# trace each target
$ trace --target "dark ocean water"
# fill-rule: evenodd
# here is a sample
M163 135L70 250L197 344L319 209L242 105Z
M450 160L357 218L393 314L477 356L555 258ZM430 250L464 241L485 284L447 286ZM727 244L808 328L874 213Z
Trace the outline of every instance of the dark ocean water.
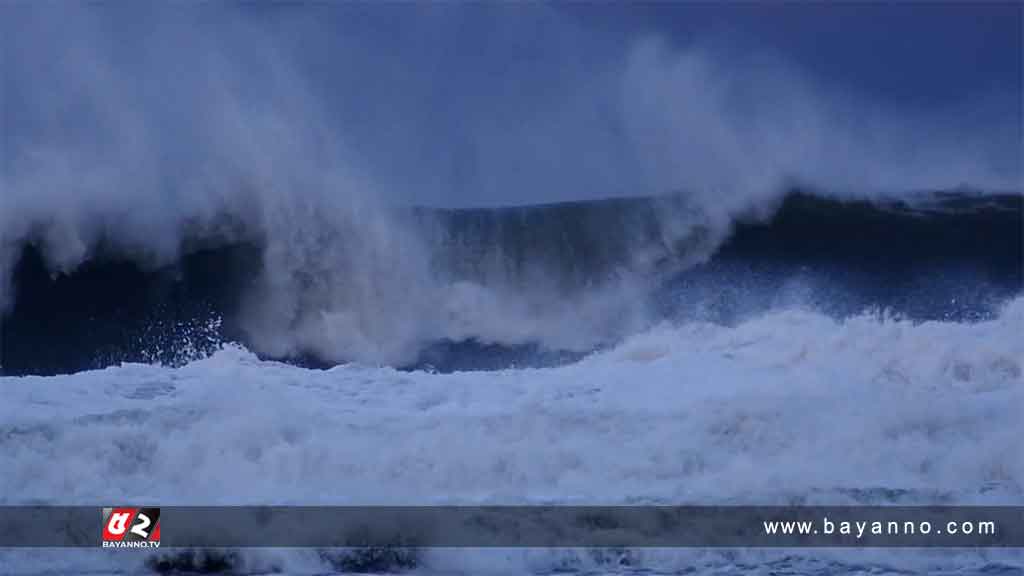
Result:
M658 318L674 322L701 320L728 324L779 306L808 306L838 318L875 310L917 320L974 321L991 317L1000 304L1024 290L1024 197L1019 195L963 193L923 194L892 202L840 201L792 191L770 218L740 218L721 245L711 242L711 231L687 210L685 197L622 199L510 208L459 210L406 210L403 221L419 230L431 248L431 269L447 278L525 288L539 276L549 279L561 296L573 297L626 274L636 278L646 287L643 305ZM246 344L247 336L239 321L240 301L263 271L260 242L199 243L172 265L155 267L101 247L71 274L52 274L41 251L31 244L24 245L13 275L14 305L3 319L0 358L4 374L50 374L74 372L129 361L175 363L185 345L199 353L230 340ZM423 342L418 360L400 367L450 370L557 364L575 360L586 352L554 349L539 342L504 345L470 340ZM282 360L310 366L331 365L312 355L299 354Z

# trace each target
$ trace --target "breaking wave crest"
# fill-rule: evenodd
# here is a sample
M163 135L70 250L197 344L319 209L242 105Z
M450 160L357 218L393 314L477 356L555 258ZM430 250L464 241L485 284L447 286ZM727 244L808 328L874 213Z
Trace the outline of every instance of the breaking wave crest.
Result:
M1022 289L1022 196L965 191L908 195L887 199L846 199L792 190L777 198L722 216L684 195L503 208L451 210L388 207L332 196L239 195L232 211L223 206L174 230L174 242L115 224L113 215L95 216L96 222L39 218L33 227L3 227L6 282L1 361L7 373L52 373L94 368L123 361L157 361L174 364L207 354L226 341L239 341L262 356L323 367L349 361L446 370L560 363L612 344L660 321L709 320L727 324L779 307L809 307L840 318L875 308L915 319L982 319Z

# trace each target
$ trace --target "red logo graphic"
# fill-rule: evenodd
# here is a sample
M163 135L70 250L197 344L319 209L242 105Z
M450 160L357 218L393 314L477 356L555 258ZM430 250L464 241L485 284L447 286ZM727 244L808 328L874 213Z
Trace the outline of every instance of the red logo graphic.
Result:
M103 509L103 526L102 547L107 548L148 548L159 547L160 541L160 508L118 507Z

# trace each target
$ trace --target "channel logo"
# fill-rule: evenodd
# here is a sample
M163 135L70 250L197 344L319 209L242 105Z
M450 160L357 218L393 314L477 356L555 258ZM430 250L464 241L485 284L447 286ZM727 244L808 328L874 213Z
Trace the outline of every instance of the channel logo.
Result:
M103 508L103 523L102 548L160 548L160 508L120 507Z

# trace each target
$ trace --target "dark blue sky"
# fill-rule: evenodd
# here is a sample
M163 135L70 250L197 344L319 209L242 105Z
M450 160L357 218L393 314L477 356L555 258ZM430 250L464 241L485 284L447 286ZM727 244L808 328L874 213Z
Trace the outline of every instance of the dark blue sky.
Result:
M1022 134L1022 3L769 3L461 4L420 2L405 4L334 3L252 4L13 3L4 5L5 128L12 142L5 155L23 155L34 147L63 151L87 164L124 156L125 132L155 151L162 180L183 174L209 156L235 154L215 147L256 135L224 132L273 118L291 127L294 140L365 173L382 193L427 203L458 204L528 202L694 188L770 187L776 179L796 175L831 185L913 187L981 182L1020 183ZM329 151L318 138L339 142L343 152ZM215 122L236 117L229 127Z
M565 9L585 23L627 37L650 32L662 33L682 47L698 39L711 39L739 53L769 50L781 53L814 75L859 92L912 105L929 106L986 93L1014 94L1020 99L1022 80L1022 27L1024 2L804 2L780 3L760 2L728 4L710 3L648 3L608 6L578 5Z
M682 49L696 42L712 43L738 57L766 52L779 54L815 76L867 95L926 107L983 94L1021 95L1024 64L1024 3L1018 2L641 2L553 4L549 6L514 4L420 5L418 12L407 5L373 6L366 4L248 6L242 9L275 25L310 14L337 25L336 33L400 34L422 21L425 13L462 21L466 30L478 27L488 33L495 27L516 30L521 37L537 39L537 20L551 7L580 24L583 28L609 42L627 44L645 35L658 34Z

